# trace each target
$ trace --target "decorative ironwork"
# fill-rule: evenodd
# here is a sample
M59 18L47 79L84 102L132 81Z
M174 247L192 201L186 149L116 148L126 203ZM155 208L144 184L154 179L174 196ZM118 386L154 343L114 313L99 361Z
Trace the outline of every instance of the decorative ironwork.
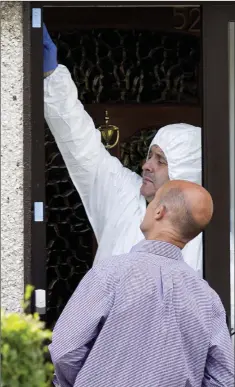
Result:
M71 295L84 275L92 265L93 260L92 253L92 237L93 233L80 198L70 178L66 167L52 135L48 128L46 128L45 140L46 156L46 205L47 227L47 289L48 293L47 314L47 320L48 326L53 326Z
M58 58L60 62L68 67L77 86L79 98L84 104L113 102L118 103L199 103L199 93L198 89L199 77L200 42L198 37L191 35L183 35L179 33L162 33L158 31L122 30L103 29L87 30L75 30L58 33L51 33L58 48Z
M198 103L198 70L200 46L198 39L192 36L167 35L151 31L124 31L106 30L81 31L77 30L60 33L54 33L54 38L58 46L58 53L59 61L68 67L77 86L79 98L83 103L100 103L104 102L127 103L160 103L179 102ZM47 226L47 289L48 293L47 316L48 326L53 326L71 295L82 278L93 264L92 249L93 233L80 198L70 178L62 157L48 128L46 128L45 140L46 156L46 194ZM121 149L121 160L125 166L136 172L141 174L141 166L146 156L149 145L157 129L149 128L149 130L142 130L120 145Z

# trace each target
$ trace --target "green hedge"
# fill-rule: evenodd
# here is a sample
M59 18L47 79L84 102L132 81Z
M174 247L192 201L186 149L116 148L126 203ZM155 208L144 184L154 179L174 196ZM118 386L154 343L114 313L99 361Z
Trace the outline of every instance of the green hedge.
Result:
M46 360L48 349L47 345L51 338L51 331L45 329L44 324L40 320L38 314L33 315L24 313L7 313L2 310L1 317L1 387L50 387L53 374L53 367L50 361ZM26 290L25 299L23 306L23 311L27 306L33 288L28 286Z

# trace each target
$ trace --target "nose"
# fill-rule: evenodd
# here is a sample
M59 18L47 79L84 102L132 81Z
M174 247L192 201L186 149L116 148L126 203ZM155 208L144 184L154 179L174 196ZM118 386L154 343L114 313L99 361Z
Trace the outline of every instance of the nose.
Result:
M147 159L149 160L146 160L142 167L142 170L145 171L152 172L153 170L152 166L151 159Z

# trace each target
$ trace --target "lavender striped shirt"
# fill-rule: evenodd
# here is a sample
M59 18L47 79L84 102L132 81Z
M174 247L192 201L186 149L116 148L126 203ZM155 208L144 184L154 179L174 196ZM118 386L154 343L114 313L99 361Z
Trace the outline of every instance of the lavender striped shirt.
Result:
M55 367L57 383L62 387L204 387L215 386L234 387L234 358L231 339L226 324L224 308L218 296L183 260L180 249L167 243L155 241L143 241L134 247L130 254L123 255L95 265L82 280L64 310L56 325L50 350Z

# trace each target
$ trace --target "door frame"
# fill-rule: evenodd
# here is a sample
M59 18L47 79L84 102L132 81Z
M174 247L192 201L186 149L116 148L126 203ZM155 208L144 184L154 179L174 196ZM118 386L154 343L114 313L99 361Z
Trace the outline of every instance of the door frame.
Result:
M234 5L215 5L202 3L202 20L203 82L203 184L212 194L215 206L215 214L212 222L204 234L204 266L205 278L220 296L226 310L227 315L230 316L230 299L229 274L230 261L229 248L230 244L229 237L230 224L229 179L229 138L228 105L228 63L224 58L228 57L227 39L228 35L227 30L228 22L234 14ZM44 141L43 94L43 71L42 28L32 28L31 14L33 8L39 8L43 11L43 2L30 2L23 6L28 9L29 18L25 22L25 34L30 34L30 60L31 74L30 83L31 105L30 111L31 129L31 194L32 213L31 228L31 283L38 289L46 289L46 245L45 222L34 222L33 202L37 201L45 203L45 191L44 162L45 158ZM223 156L222 162L218 164L218 148ZM217 93L214 92L214 85L217 85ZM223 257L223 265L221 265L221 257ZM224 189L220 190L222 185Z
M203 171L204 185L212 195L214 203L214 213L212 222L205 231L204 236L204 253L206 258L204 261L204 271L206 279L219 295L225 308L230 327L230 174L229 151L229 75L228 26L229 21L235 21L235 4L221 5L208 3L202 6L202 17L203 69Z

